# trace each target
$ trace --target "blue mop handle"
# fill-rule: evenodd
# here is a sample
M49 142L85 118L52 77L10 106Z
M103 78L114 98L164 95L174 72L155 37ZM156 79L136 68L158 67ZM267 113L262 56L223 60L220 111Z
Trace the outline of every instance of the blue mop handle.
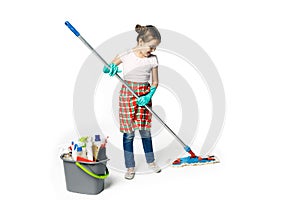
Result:
M67 20L65 23L65 24L77 37L81 35L80 34L71 24L71 22L70 24Z

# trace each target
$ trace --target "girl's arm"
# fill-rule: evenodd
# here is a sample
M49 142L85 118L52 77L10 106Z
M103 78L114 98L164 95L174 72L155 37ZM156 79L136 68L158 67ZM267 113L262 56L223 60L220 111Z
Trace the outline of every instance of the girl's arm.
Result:
M121 64L123 62L121 60L118 56L114 58L112 62L113 63L117 65Z
M153 68L152 71L152 86L156 87L157 89L159 81L158 78L158 66L157 66Z
M104 66L103 68L103 72L106 73L107 73L111 76L113 76L117 73L123 72L122 71L118 69L118 65L123 62L121 60L118 56L116 57L115 57L111 63L107 66Z
M147 95L142 96L137 99L137 104L140 106L144 106L148 104L155 92L158 86L158 66L157 66L153 68L152 69L152 85L151 85L149 93L145 94Z

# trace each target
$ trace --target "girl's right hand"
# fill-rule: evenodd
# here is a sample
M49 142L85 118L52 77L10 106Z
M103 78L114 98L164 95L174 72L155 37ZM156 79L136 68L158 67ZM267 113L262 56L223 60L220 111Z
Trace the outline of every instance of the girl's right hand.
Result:
M109 66L109 68L106 66L103 67L103 72L106 73L107 73L111 76L113 76L117 73L119 73L123 71L119 70L117 65L113 63L110 63Z

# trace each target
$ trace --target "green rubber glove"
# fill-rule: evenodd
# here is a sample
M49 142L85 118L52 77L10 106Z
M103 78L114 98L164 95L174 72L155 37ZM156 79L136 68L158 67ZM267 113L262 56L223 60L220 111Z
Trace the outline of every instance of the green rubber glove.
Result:
M107 73L111 76L113 76L117 73L119 73L123 71L119 70L117 65L113 63L110 63L109 66L109 68L106 66L103 67L103 72L106 73Z
M137 103L139 106L143 106L147 105L150 101L156 90L156 87L152 86L151 85L150 91L149 93L145 95L140 97L137 99Z

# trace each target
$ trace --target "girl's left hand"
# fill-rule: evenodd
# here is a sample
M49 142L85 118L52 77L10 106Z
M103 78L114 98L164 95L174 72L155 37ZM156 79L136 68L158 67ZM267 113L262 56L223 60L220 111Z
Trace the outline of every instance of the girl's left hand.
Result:
M109 68L106 66L103 67L103 72L106 73L107 73L111 76L113 76L118 73L122 72L123 71L119 70L117 65L113 63L110 63L109 66Z

